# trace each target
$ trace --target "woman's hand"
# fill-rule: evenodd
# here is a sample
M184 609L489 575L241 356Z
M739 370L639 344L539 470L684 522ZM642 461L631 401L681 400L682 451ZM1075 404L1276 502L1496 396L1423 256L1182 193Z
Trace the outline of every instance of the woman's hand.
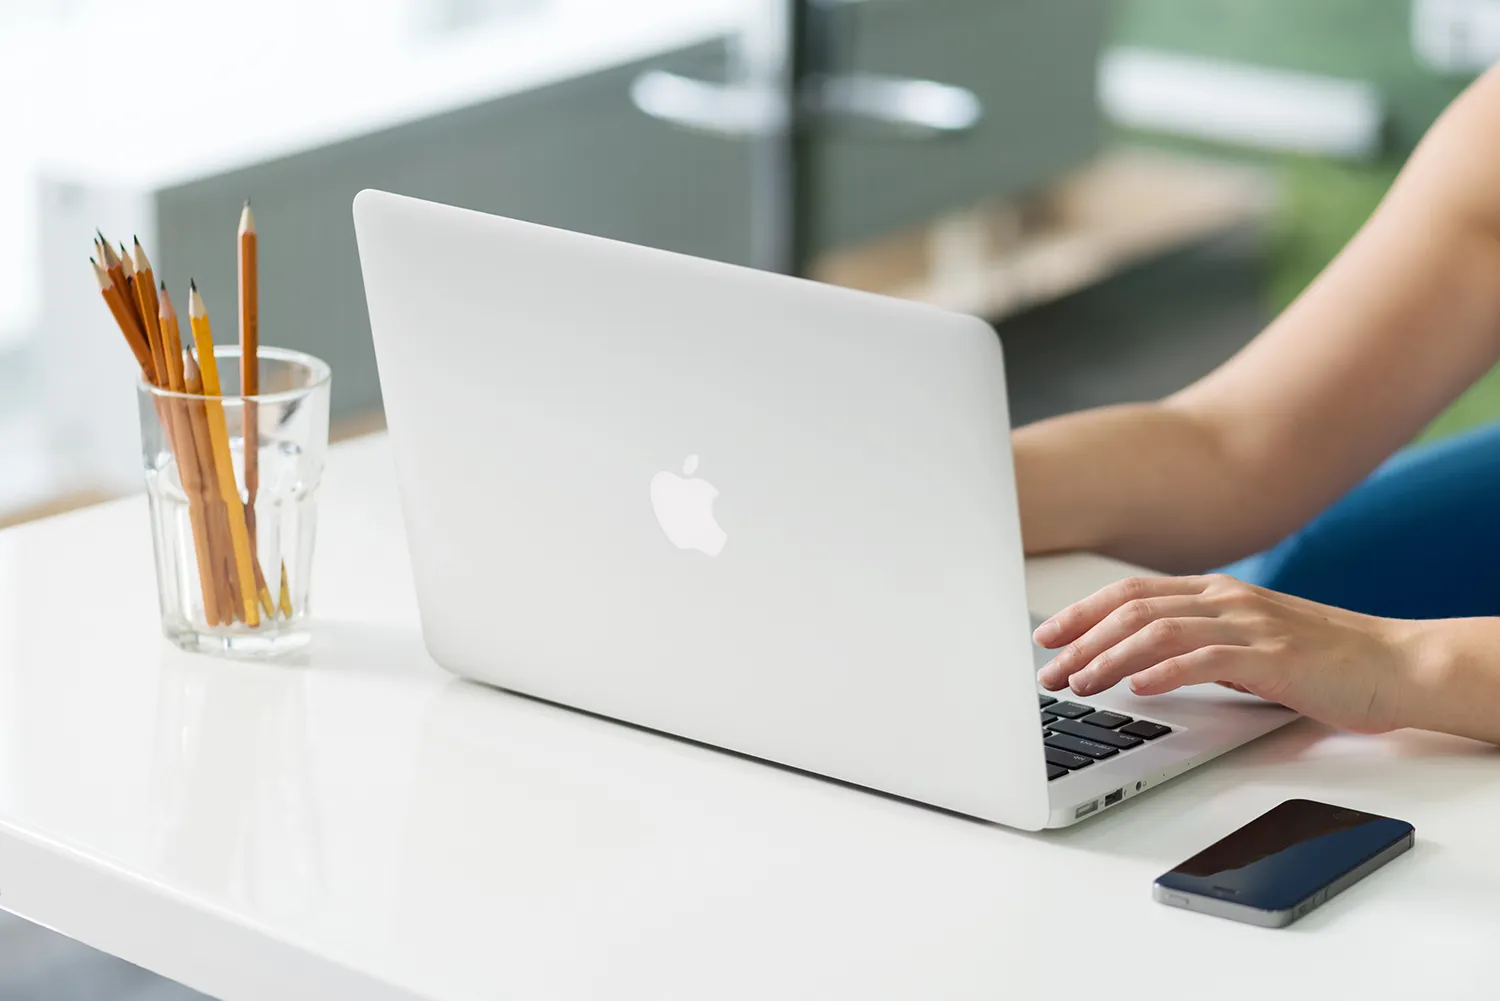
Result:
M1036 629L1035 640L1048 649L1063 648L1039 673L1040 684L1052 691L1068 686L1080 697L1102 691L1128 678L1131 690L1141 696L1165 693L1185 685L1216 682L1256 695L1338 727L1359 732L1382 732L1403 725L1398 718L1408 666L1399 635L1405 623L1349 612L1249 585L1224 575L1172 578L1134 578L1116 583L1058 613Z

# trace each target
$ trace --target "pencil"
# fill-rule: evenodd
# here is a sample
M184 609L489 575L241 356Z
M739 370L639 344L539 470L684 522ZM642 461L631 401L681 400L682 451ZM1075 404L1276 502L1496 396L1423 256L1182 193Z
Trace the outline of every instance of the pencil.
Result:
M241 395L245 397L243 418L244 470L247 528L252 541L256 539L255 505L257 500L259 443L258 428L258 404L250 398L259 394L258 363L258 239L250 203L247 199L243 208L238 230L238 291L241 382ZM264 581L257 581L259 586L264 587Z
M258 491L259 436L258 431L258 401L249 398L259 394L258 350L259 344L258 317L258 237L248 198L244 204L238 230L239 326L241 353L241 394L243 398L242 431L247 530L250 538L256 588L265 614L274 618L276 611L258 556L258 536L256 526L256 502Z
M125 284L125 298L135 312L136 318L144 334L146 327L146 320L139 309L136 288L135 271L132 258L122 242L119 246L119 254L112 254L119 261Z
M221 595L220 577L215 560L215 551L224 544L215 538L208 494L204 487L203 465L209 441L196 432L187 400L171 399L167 401L177 441L177 458L180 478L187 498L205 614L210 625L233 622L233 609L226 594ZM188 391L182 357L178 316L163 282L160 288L158 321L165 385L171 392L182 393Z
M160 387L169 388L160 327L159 306L152 267L139 240L134 238L134 248L132 284L136 302L151 351L155 375L154 384Z
M285 561L282 560L280 570L280 588L278 606L279 612L284 619L290 619L293 614L293 610L288 583L288 579Z
M152 358L144 337L138 326L133 312L126 303L117 284L112 280L104 267L91 257L90 261L102 295L110 311L123 334L145 377L149 380L152 373Z
M141 318L137 315L132 290L127 282L123 262L104 237L96 231L98 238L99 260L118 292L132 318L133 324L140 333L142 344L146 344Z
M219 589L222 622L227 625L242 617L243 594L233 562L234 547L229 527L230 521L229 511L217 489L218 477L214 466L206 401L190 401L189 410L193 431L200 450L200 466L206 519L209 536L213 542L211 553L212 574ZM204 393L201 372L191 354L184 354L184 391L189 395L200 396Z
M193 336L206 404L208 429L220 492L228 509L235 575L240 588L245 624L251 627L258 627L260 619L244 509L235 481L224 412L220 401L221 389L209 320L201 294L193 281L190 285L189 321Z
M167 387L174 392L186 392L186 377L180 333L179 319L165 284L162 281L159 285L159 308L158 319L164 358Z

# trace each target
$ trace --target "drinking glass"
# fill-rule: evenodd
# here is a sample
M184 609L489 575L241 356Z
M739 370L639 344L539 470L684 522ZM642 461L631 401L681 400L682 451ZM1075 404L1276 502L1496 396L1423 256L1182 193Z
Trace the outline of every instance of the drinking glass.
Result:
M299 648L307 643L311 568L316 526L316 497L327 451L330 368L321 360L296 351L264 346L258 350L259 394L240 396L240 350L230 344L214 349L222 395L204 396L173 392L139 381L138 399L146 485L150 508L162 629L167 638L185 649L238 657L267 657Z

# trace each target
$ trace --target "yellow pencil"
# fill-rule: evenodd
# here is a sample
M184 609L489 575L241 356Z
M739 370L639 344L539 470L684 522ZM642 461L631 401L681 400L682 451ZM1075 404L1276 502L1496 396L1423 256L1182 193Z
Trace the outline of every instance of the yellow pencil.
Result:
M235 481L225 416L220 400L221 389L209 319L200 293L191 282L188 313L207 405L208 426L220 492L229 512L229 529L233 546L234 569L241 592L245 624L253 628L261 623L243 504Z

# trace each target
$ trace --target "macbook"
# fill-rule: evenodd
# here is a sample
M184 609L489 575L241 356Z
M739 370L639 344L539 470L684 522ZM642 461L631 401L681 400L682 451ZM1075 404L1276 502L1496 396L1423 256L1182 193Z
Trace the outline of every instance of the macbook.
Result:
M935 308L367 190L353 202L360 258L426 645L439 665L474 680L860 786L1018 828L1061 827L1097 814L1294 718L1291 712L1212 685L1145 700L1123 690L1056 700L1036 688L1000 341L986 322Z

